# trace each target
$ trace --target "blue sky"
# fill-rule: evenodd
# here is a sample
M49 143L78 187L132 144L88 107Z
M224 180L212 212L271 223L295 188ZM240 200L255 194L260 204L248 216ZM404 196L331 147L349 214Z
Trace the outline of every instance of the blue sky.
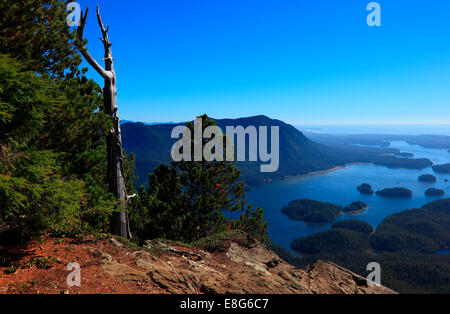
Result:
M110 25L110 36L118 79L119 112L121 119L150 122L191 120L197 115L204 113L217 118L232 118L262 114L297 125L308 124L417 124L450 123L450 0L380 0L382 26L370 28L366 22L368 0L129 0L98 0L104 22ZM95 15L96 1L78 0L82 7L89 6L90 11L85 32L90 52L99 60L103 57L102 44L98 39L100 35ZM91 68L87 75L103 85L101 78Z

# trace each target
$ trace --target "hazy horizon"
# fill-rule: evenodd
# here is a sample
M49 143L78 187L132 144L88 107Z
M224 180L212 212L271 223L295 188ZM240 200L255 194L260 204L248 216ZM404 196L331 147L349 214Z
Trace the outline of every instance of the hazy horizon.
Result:
M376 134L399 135L439 135L450 136L450 124L325 124L312 124L296 125L282 120L282 121L292 125L303 132L311 132L331 134ZM141 123L149 125L172 124L177 125L187 121L165 121L159 122L137 121L124 119L120 122L125 123L129 122L134 123ZM226 118L211 117L217 119L234 119L225 117Z
M336 124L332 125L328 124L319 125L304 125L296 126L299 130L312 132L332 134L376 134L399 135L439 135L450 136L450 124Z

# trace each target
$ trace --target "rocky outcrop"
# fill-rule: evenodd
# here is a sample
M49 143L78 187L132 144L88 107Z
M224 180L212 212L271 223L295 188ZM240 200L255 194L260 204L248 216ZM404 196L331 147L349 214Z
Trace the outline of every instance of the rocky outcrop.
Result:
M49 239L42 243L37 242L24 249L21 260L16 260L17 272L9 275L5 268L0 267L0 293L105 293L188 294L351 294L396 293L385 287L369 287L365 278L330 262L319 261L307 270L296 269L285 262L259 242L243 234L243 238L229 237L213 243L218 247L208 245L208 252L199 247L183 246L148 240L145 248L133 249L117 240L103 239L74 240L68 239ZM81 286L67 287L66 280L68 273L66 265L75 259L81 267ZM46 268L30 267L28 261L32 258L36 259L52 255Z
M352 272L330 262L319 261L308 270L296 269L285 262L259 242L255 240L247 246L231 242L227 251L219 253L208 253L199 249L171 246L161 243L148 243L147 247L154 251L159 250L161 255L156 257L147 251L141 251L134 253L135 259L135 266L140 269L135 273L130 271L129 266L119 267L114 261L104 267L105 271L118 279L126 281L140 279L144 281L148 278L160 288L169 293L184 294L196 294L200 293L217 294L267 294L271 293L280 294L353 294L396 293L384 286L374 287L369 287L366 279ZM141 275L146 272L147 278Z

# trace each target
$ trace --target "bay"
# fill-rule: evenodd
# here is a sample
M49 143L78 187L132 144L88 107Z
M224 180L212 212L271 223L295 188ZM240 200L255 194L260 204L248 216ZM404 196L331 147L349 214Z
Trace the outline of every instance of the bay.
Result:
M330 229L332 224L337 221L356 219L365 221L375 228L388 216L407 209L418 208L437 199L450 197L450 183L444 180L450 180L450 175L435 174L431 167L423 170L393 169L367 164L349 165L349 166L325 173L314 175L294 177L256 187L247 193L247 198L251 204L264 208L264 217L269 223L268 234L275 243L296 255L299 255L291 249L290 244L294 239L307 236ZM333 222L322 224L307 224L303 222L291 220L281 212L281 208L293 200L304 198L345 206L354 201L362 201L368 205L368 209L362 213L340 216ZM450 163L450 153L441 149L429 149L414 145L410 145L405 142L392 142L391 147L398 148L403 152L409 152L414 153L416 158L428 158L437 164ZM413 191L413 197L409 199L388 199L377 196L361 195L355 188L362 183L370 183L374 191L394 187L404 187ZM423 193L430 187L442 189L447 193L442 197L428 197ZM418 177L423 174L434 174L438 181L434 184L419 182Z

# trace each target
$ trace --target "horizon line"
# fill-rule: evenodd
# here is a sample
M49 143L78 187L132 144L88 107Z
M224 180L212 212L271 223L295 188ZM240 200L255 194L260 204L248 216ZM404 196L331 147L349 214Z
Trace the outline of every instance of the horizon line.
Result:
M343 122L339 122L307 123L291 122L278 118L273 118L265 116L273 120L279 120L297 127L324 126L449 126L450 128L450 123L439 122L435 123L427 122L411 122L405 123L383 122L359 123ZM173 121L140 121L129 119L120 119L121 123L124 122L138 123L158 125L159 124L173 124L184 123L194 120L192 119L177 122ZM266 115L255 115L253 116L249 116L234 118L226 118L209 117L216 120L234 120L246 118L250 118L260 116L264 116Z

